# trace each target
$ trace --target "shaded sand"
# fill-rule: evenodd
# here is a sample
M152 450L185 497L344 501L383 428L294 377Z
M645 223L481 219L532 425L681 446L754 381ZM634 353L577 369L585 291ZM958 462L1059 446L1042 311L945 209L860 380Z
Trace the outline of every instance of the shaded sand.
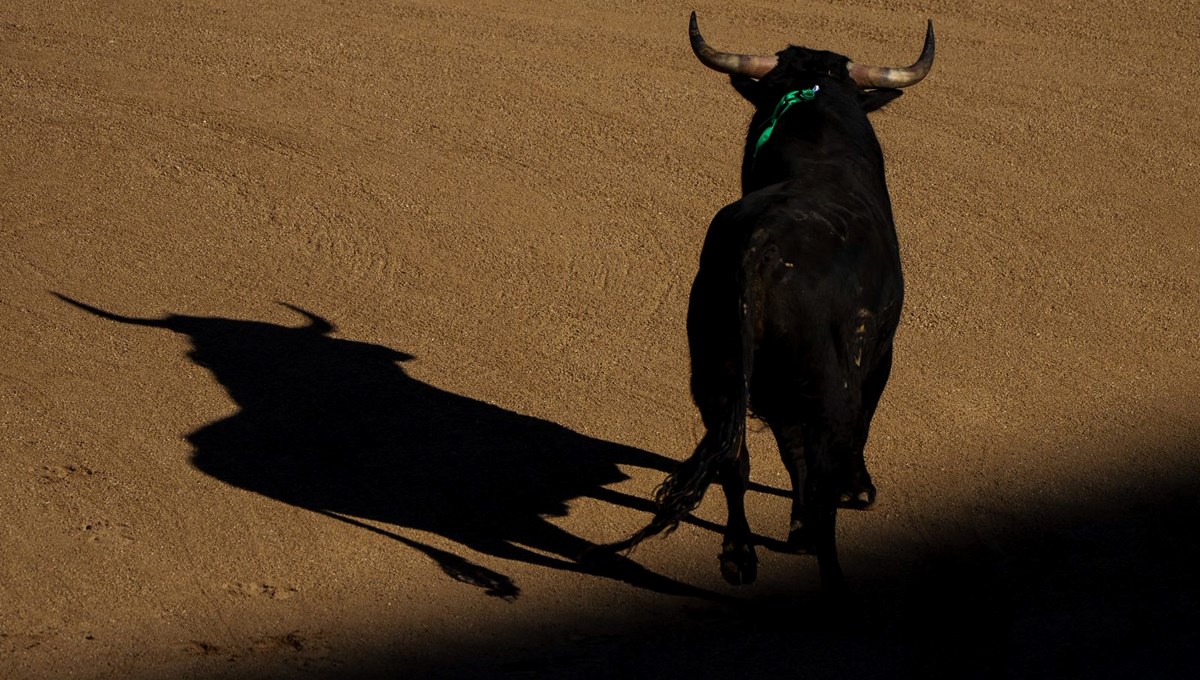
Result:
M0 678L565 677L769 674L791 677L1194 677L1197 671L1200 454L1200 272L1196 228L1200 107L1186 88L1196 69L1199 20L1191 3L748 3L518 2L7 2L0 6L0 670ZM786 475L765 432L755 430L750 522L763 539L759 584L735 590L719 579L716 561L724 504L714 492L687 526L600 573L582 573L573 560L589 543L617 539L645 522L649 493L700 434L687 391L685 303L707 219L736 195L739 154L749 111L721 77L699 66L686 45L686 14L695 7L714 46L767 53L794 41L867 62L906 64L918 53L925 18L935 19L939 56L930 78L873 117L885 152L909 287L895 370L867 451L882 496L877 511L841 515L842 561L860 599L839 624L820 609L814 560L770 551L786 530Z

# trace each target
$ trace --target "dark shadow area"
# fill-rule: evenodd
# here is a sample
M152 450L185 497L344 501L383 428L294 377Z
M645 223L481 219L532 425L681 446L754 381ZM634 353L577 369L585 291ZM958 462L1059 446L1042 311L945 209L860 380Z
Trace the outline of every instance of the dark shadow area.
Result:
M445 391L411 378L400 365L414 357L383 346L332 337L334 325L309 312L286 305L309 320L299 327L221 318L171 315L158 319L125 318L58 295L61 300L106 319L185 334L192 343L191 360L210 371L241 409L236 414L193 431L186 439L194 446L193 465L227 483L385 535L427 555L451 578L483 588L487 594L508 599L518 597L519 587L507 576L394 531L369 525L370 521L435 533L482 554L553 568L603 576L662 593L713 598L712 593L662 577L619 555L585 567L577 561L592 544L544 518L566 516L570 500L589 496L611 503L650 512L651 503L604 487L628 478L617 465L629 465L666 471L674 461L645 451L581 435L558 425Z
M900 573L900 587L887 581L897 576L885 569L868 575L865 591L887 603L892 633L915 677L1107 678L1200 678L1200 501L1200 479L1194 467L1170 478L1154 480L1129 479L1127 488L1099 489L1088 501L1029 507L1028 512L989 529L987 508L976 509L977 527L971 515L949 518L940 543L915 551L921 560ZM1200 441L1191 441L1187 449L1200 456ZM1145 455L1132 446L1129 455Z
M510 630L503 639L486 642L462 638L417 656L392 646L337 650L337 668L314 668L302 677L331 679L417 677L444 678L801 678L817 680L852 678L1022 678L1064 680L1190 679L1200 676L1200 501L1200 473L1193 464L1189 470L1162 471L1153 479L1130 479L1117 488L1088 487L1088 499L1029 505L1016 516L979 504L922 526L924 540L898 539L886 550L905 561L858 562L851 573L856 602L833 611L801 586L788 593L755 594L755 585L737 590L739 606L664 601L656 608L639 607L613 612L603 620L557 622L556 633ZM1156 460L1170 458L1132 444L1124 453ZM1200 457L1200 435L1188 434L1187 449ZM234 670L213 672L205 678L238 677Z
M442 650L431 665L414 664L381 652L353 662L354 672L329 677L387 677L398 670L410 670L417 676L492 678L696 677L909 678L1184 679L1200 675L1200 478L1194 471L1173 480L1130 480L1129 488L1100 490L1089 502L1035 507L1000 524L981 506L927 528L935 543L896 544L906 561L854 565L855 604L832 612L815 594L799 588L785 596L756 597L753 586L737 591L743 606L678 607L657 612L631 611L571 639L522 640L523 651L513 652L513 644ZM1200 440L1190 448L1200 455Z

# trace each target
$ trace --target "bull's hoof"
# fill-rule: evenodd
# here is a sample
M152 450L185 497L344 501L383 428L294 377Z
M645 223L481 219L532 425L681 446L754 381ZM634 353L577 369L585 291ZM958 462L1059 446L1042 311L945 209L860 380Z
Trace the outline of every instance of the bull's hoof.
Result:
M733 585L747 585L753 583L757 577L757 559L753 546L729 547L719 557L721 574L726 581Z
M786 543L786 547L788 551L794 554L815 554L809 535L807 531L801 522L797 520L793 522L790 528Z
M840 493L839 506L846 509L863 510L869 509L875 504L877 492L876 488L870 480L865 473L854 480Z

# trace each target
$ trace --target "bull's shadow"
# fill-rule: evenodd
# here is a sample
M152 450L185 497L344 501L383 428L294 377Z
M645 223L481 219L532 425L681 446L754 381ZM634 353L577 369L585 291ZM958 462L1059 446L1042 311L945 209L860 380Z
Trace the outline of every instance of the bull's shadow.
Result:
M431 557L446 574L500 597L515 598L520 591L510 578L454 554L360 521L368 520L435 533L480 553L560 569L597 574L661 592L705 596L712 594L655 574L622 557L585 567L576 560L592 545L544 518L566 515L570 500L586 496L647 511L650 504L604 487L628 478L617 466L623 464L666 470L673 461L638 449L585 436L550 422L522 415L425 384L409 376L400 365L413 357L384 346L332 337L333 325L312 313L291 306L309 322L299 327L222 318L174 315L152 320L119 316L58 295L60 299L105 319L174 331L188 336L193 346L188 357L214 374L240 408L233 416L203 426L186 437L195 447L192 462L198 469L229 484L382 533Z

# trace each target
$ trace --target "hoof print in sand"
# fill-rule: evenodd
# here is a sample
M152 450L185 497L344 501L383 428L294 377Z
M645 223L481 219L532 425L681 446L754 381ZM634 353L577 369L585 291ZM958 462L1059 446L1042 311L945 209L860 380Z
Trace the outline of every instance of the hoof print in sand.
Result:
M110 544L133 543L135 539L132 527L126 524L110 522L106 520L100 520L83 525L79 536L90 543Z
M289 650L297 652L303 652L308 646L307 640L296 631L283 635L271 636L267 636L254 639L252 643L252 649L258 652L266 652L280 650Z
M95 475L95 471L85 466L68 464L69 465L57 465L43 466L39 477L41 482L45 484L52 484L64 482L73 478L86 478Z
M207 642L196 640L191 640L184 644L184 649L187 653L199 656L227 655L228 651L221 647ZM236 659L238 655L230 655L231 660Z
M214 656L223 657L231 661L236 661L253 656L282 654L291 658L290 663L304 667L315 666L337 666L339 662L329 657L327 646L320 641L320 633L315 637L302 635L299 630L283 634L260 636L248 639L245 643L230 646L218 645L199 640L190 640L183 644L183 651L194 656Z
M223 589L232 595L244 597L264 597L274 600L286 600L298 594L298 589L290 586L282 587L261 583L251 583L227 582L222 585Z

